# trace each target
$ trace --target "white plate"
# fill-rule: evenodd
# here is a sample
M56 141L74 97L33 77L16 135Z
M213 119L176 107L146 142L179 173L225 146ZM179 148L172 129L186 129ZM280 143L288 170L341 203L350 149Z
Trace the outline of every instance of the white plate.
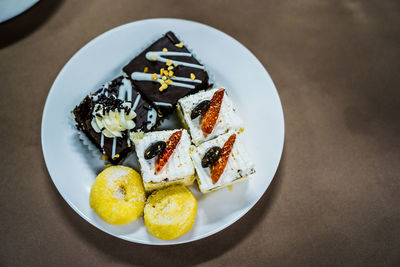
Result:
M0 0L0 23L10 19L20 14L28 9L38 2L40 0Z
M229 226L246 213L260 198L268 187L277 169L282 154L284 135L284 120L280 100L272 80L262 65L248 49L228 35L209 26L191 21L172 19L151 19L131 23L117 27L95 38L76 53L63 68L56 79L49 93L44 109L42 121L42 147L46 164L51 177L61 195L74 210L90 223L102 230L117 237L138 243L164 245L189 242L209 236ZM89 205L89 192L96 176L104 167L100 157L94 157L80 141L77 132L70 124L70 112L88 93L97 89L104 83L117 76L123 66L149 44L169 30L175 32L195 53L199 59L214 76L215 85L226 87L229 95L238 108L240 116L245 120L245 141L249 154L256 165L256 173L248 181L234 185L232 192L227 188L205 195L200 194L196 185L191 187L198 201L198 210L195 224L192 230L179 239L168 241L159 240L147 232L142 218L126 226L114 226L106 224L93 212ZM138 169L133 153L123 164ZM163 128L173 127L176 123L172 120L164 124Z

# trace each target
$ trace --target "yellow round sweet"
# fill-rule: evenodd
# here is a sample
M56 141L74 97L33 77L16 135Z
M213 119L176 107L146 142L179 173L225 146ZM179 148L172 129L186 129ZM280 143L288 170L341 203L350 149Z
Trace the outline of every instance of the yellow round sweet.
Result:
M131 168L123 166L112 166L102 171L97 177L91 189L90 196L90 206L98 215L102 219L109 224L118 225L126 224L134 221L142 215L145 202L145 194L140 174Z
M180 237L189 231L193 226L195 220L197 209L197 202L191 191L184 186L180 185L175 185L156 191L149 196L144 209L144 219L147 230L154 236L160 239L167 240L171 240Z

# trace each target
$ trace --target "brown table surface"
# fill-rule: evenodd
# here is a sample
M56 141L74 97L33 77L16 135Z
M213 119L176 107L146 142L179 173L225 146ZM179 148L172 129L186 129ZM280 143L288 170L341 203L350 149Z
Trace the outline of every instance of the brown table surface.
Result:
M34 265L96 266L105 265L205 265L228 266L232 265L309 266L334 265L371 266L400 264L400 84L400 2L395 0L379 1L254 1L119 1L56 1L44 0L20 16L0 25L0 171L0 266L25 264ZM93 227L72 210L58 193L49 176L42 155L40 137L41 115L48 91L61 68L74 53L94 37L118 25L151 17L176 17L202 22L228 33L249 48L266 67L275 83L283 104L286 132L284 153L277 173L269 189L250 212L230 227L210 237L189 244L161 247L141 245L120 240Z

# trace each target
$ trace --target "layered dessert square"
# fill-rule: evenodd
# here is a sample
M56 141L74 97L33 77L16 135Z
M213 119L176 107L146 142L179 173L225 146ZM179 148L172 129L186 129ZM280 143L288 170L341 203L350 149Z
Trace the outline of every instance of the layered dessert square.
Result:
M214 138L231 130L239 132L243 130L243 121L237 116L237 111L229 97L227 95L225 89L214 88L206 91L201 91L195 94L187 96L179 100L177 105L178 113L182 122L189 131L192 138L192 141L196 146L203 142Z
M186 130L182 129L175 130L156 131L145 134L143 138L133 138L132 140L135 144L135 148L141 171L145 189L147 192L174 184L182 184L187 186L193 183L195 176L194 177L195 172L193 164L189 154L190 144L191 146L190 137Z
M209 77L203 66L176 36L173 32L167 32L166 34L151 45L132 60L122 69L132 80L134 84L143 95L155 105L163 116L166 116L172 112L178 100L187 95L208 88L208 83Z
M198 147L192 146L191 151L191 155L196 171L199 188L202 193L207 193L246 179L251 174L255 173L254 164L250 161L241 141L241 136L233 131L229 131L229 132L209 141L202 143Z
M110 82L105 84L97 91L85 97L81 103L73 110L77 128L83 132L102 153L106 155L109 161L116 164L122 160L132 150L130 138L131 132L148 132L158 125L159 119L157 112L148 101L144 99L141 95L132 85L131 81L127 77L120 76Z

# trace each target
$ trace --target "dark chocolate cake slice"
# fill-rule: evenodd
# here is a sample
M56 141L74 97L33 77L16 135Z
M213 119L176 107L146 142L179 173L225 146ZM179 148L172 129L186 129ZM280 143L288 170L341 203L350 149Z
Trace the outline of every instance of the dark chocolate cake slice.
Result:
M78 129L84 132L87 137L100 149L103 154L107 155L109 161L116 164L126 157L129 152L132 151L132 144L129 137L132 132L148 132L159 124L159 118L156 111L147 100L143 98L139 92L133 87L131 81L125 77L121 76L104 85L104 86L97 91L84 98L84 99L73 111Z
M165 116L172 112L178 100L184 96L209 88L208 82L209 78L207 73L204 68L176 36L170 31L142 52L125 66L123 70L133 81L134 84L143 95L155 105L160 113Z

